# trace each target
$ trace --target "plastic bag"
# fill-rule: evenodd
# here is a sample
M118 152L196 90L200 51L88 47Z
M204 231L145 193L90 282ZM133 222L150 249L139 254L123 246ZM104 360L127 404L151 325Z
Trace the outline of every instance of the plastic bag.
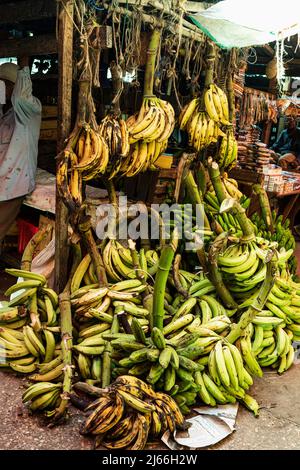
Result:
M54 280L55 258L55 238L54 236L46 247L33 259L31 268L32 272L38 273L39 274L43 274L47 279L48 287L53 288L54 286Z

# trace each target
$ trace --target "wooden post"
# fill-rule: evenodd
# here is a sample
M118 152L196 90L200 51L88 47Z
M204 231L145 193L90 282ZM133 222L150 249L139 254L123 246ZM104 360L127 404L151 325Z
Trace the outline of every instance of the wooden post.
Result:
M274 125L272 121L268 121L264 126L262 140L265 144L270 145L271 134L273 125ZM276 77L274 78L269 80L269 92L275 94L273 95L277 95L277 81Z
M58 153L63 149L65 140L69 135L71 128L72 81L73 69L72 71L73 45L73 28L74 0L66 0L60 3L58 23L58 52L59 74L58 101L58 142L57 149ZM68 257L68 210L59 196L57 189L56 192L56 219L55 238L55 287L58 292L62 292L67 281Z

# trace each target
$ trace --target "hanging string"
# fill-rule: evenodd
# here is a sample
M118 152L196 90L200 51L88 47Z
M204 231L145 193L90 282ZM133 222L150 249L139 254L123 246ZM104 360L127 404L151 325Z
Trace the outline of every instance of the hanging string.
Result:
M249 50L249 53L247 59L247 63L250 65L255 65L253 64L257 63L257 53L255 48L251 47Z

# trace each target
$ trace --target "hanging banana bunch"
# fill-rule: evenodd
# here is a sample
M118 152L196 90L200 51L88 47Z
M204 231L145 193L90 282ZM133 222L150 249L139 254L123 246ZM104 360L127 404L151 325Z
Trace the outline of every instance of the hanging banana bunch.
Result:
M121 168L122 173L127 176L133 176L141 171L149 169L155 169L155 163L158 158L165 150L167 146L169 138L173 131L175 124L175 115L174 110L170 103L158 98L153 95L153 86L154 74L157 52L160 39L160 31L154 29L147 54L148 60L146 66L144 90L144 97L140 111L134 115L129 117L127 121L127 125L129 133L129 141L131 145L130 152L127 159L124 162Z
M228 170L235 166L237 159L237 144L229 117L229 106L226 93L219 87L215 84L211 82L213 73L213 69L209 68L206 79L205 90L202 97L195 98L183 108L179 117L179 125L181 130L186 130L188 134L188 145L193 148L199 153L210 145L218 142L219 137L223 137L215 158L221 169ZM226 126L226 129L223 133L222 126Z
M210 84L208 88L204 94L205 107L208 114L211 119L218 123L225 125L230 125L229 118L229 113L228 100L226 95L223 90L214 84Z
M81 128L77 144L75 150L76 156L77 154L78 163L73 166L73 171L77 171L81 175L83 180L86 181L94 178L99 175L104 174L109 160L109 153L107 145L102 136L89 125L85 123Z
M60 160L57 171L57 185L60 196L72 213L82 205L82 181L87 181L105 173L106 168L109 160L109 151L106 142L96 129L97 128L92 105L92 100L89 81L85 79L79 81L78 106L78 112L75 126L68 139L65 148L59 156Z
M76 207L80 207L82 200L82 181L87 181L105 173L106 168L109 160L109 153L107 145L102 136L88 124L84 122L83 124L77 126L69 138L65 149L62 153L57 172L57 183L60 195L72 212Z
M207 112L201 110L201 102L200 98L195 98L187 105L183 109L179 117L180 130L186 130L188 134L188 145L194 148L198 152L212 144L217 142L219 136L223 136L225 135L221 130L217 122L209 116Z
M212 83L202 97L204 98L195 98L184 107L179 117L180 130L186 130L188 134L188 144L198 152L206 148L211 144L217 142L219 137L226 137L226 134L221 130L220 126L225 125L230 125L228 118L229 113L228 108L228 103L226 95L222 90Z
M99 126L99 133L107 145L109 154L109 163L106 169L106 178L111 179L119 173L123 160L128 154L130 149L129 140L129 135L126 123L121 116L120 103L119 105L120 96L123 90L122 71L118 65L113 61L110 66L112 77L113 94L114 96L109 114L102 119Z
M237 142L234 135L233 129L232 127L228 127L222 139L216 159L220 168L228 171L236 165L238 153L238 147Z

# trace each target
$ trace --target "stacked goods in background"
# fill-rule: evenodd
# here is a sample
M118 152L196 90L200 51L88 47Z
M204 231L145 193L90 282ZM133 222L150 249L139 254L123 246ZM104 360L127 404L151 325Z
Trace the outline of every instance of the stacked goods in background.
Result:
M257 90L245 87L244 90L242 102L240 106L239 115L239 127L242 128L246 127L250 125L254 125L259 122L266 121L271 121L276 124L277 120L278 112L277 103L274 95Z
M260 141L260 131L257 127L253 126L247 126L249 127L240 130L239 133L237 143L238 141L238 166L242 168L263 173L269 169L270 165L275 162L273 158L274 152L267 148L267 145Z

